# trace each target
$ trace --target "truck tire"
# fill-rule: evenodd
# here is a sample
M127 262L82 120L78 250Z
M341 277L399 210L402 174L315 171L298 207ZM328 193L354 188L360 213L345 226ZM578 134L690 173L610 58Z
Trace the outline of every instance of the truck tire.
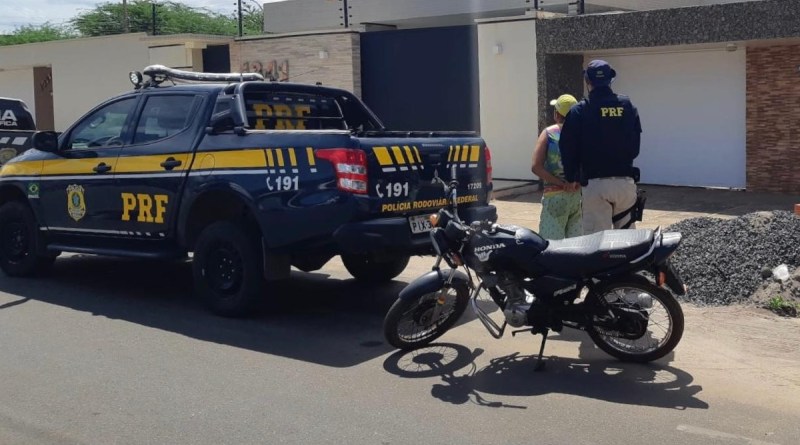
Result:
M30 207L24 203L17 201L10 201L0 207L0 267L7 275L15 277L24 277L40 274L48 270L53 264L57 255L42 255L44 241L39 232L39 226Z
M342 260L346 268L351 275L358 280L369 283L382 283L390 281L403 272L410 260L410 256L398 256L387 259L376 260L366 255L342 255Z
M193 266L193 275L196 292L213 313L227 317L242 317L251 314L262 297L265 289L265 282L263 278L263 261L259 242L253 241L253 235L241 225L226 221L212 223L201 232L194 249Z

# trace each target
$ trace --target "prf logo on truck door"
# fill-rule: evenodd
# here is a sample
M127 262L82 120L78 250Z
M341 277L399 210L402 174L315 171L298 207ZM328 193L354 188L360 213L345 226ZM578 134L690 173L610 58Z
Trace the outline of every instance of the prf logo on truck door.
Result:
M140 193L135 194L122 192L121 196L123 207L121 221L130 221L132 212L137 211L138 215L135 221L150 223L163 224L169 196L160 194L152 195Z

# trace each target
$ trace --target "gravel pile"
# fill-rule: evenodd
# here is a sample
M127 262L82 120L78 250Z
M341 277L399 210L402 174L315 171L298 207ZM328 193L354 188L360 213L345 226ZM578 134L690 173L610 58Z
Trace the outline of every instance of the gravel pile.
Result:
M800 265L800 217L786 211L758 212L727 220L706 217L688 219L670 226L664 230L682 232L683 242L672 258L673 263L690 289L685 299L700 305L725 305L748 302L754 292L770 280L771 270L781 264L787 264L792 271Z

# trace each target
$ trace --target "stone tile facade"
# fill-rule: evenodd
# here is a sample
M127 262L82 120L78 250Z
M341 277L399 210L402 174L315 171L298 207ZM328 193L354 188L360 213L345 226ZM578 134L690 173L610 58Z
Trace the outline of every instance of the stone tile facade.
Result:
M800 45L787 45L747 48L747 180L747 190L797 193L800 189L800 174L798 170L800 162Z
M538 110L544 110L539 116L539 128L544 128L554 122L552 114L553 108L549 104L550 100L554 99L563 94L571 94L580 101L584 95L584 82L581 74L583 69L583 56L568 54L547 54L537 53L537 62L538 77L540 84L539 88L544 88L544 94L539 94Z
M347 31L331 31L302 34L285 34L273 36L262 36L237 40L230 46L231 71L260 72L268 77L271 68L276 78L288 77L290 82L314 84L320 81L323 85L345 89L361 96L360 37L357 32Z

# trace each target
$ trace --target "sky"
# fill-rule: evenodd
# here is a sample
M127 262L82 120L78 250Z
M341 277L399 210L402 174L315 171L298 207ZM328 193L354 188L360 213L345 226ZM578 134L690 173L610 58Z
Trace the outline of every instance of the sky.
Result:
M83 11L92 9L98 4L115 1L121 3L121 0L107 0L103 1L93 0L0 0L0 33L10 33L16 28L23 25L39 25L49 21L55 24L62 24ZM236 10L236 0L174 0L191 7L204 8L220 13L233 14ZM261 3L265 3L283 0L257 0Z

